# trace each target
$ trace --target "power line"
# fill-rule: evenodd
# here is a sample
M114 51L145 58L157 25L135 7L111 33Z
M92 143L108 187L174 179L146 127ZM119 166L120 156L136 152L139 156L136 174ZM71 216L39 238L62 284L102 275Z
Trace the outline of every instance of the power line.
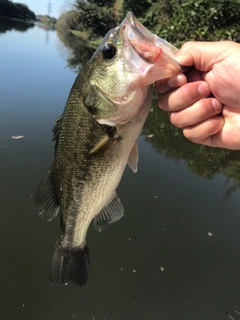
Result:
M51 15L52 5L50 0L48 3L48 15L50 18Z

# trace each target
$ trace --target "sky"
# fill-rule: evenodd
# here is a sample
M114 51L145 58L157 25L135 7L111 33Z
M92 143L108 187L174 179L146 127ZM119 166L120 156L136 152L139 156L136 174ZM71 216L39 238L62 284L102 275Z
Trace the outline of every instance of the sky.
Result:
M50 16L53 17L58 18L64 11L71 10L72 6L71 5L71 0L13 0L13 2L23 3L27 5L31 11L32 10L36 15L40 14L45 15L43 14L48 14L49 2L50 4Z

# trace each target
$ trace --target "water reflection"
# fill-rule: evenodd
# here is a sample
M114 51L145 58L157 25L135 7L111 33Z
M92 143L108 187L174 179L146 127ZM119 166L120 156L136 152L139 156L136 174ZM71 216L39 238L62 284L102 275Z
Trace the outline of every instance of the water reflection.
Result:
M218 148L213 148L201 145L195 144L187 140L183 135L181 130L175 127L170 123L168 114L160 110L157 106L156 98L153 101L153 106L147 120L142 133L145 135L145 140L151 144L156 152L163 154L168 158L172 158L177 161L180 160L185 160L192 172L202 177L212 179L219 173L226 175L225 184L225 191L224 198L229 197L240 185L240 151L236 151Z
M4 18L5 17L0 17L0 33L4 33L8 31L15 30L22 32L24 32L28 30L29 28L33 28L34 27L34 23L22 21L20 20Z
M57 34L59 39L69 50L67 61L68 67L72 69L72 70L79 73L83 65L87 62L94 52L96 48L97 47L94 47L89 43L87 39L84 39L77 36L70 32L69 29L61 28L57 28Z

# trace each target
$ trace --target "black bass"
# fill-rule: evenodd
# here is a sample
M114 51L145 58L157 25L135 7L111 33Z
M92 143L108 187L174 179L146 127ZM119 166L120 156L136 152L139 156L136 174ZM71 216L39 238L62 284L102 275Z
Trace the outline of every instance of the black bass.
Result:
M40 216L52 220L59 212L60 216L60 233L55 246L50 274L50 284L67 284L70 280L74 283L81 286L85 284L88 278L89 256L86 240L87 231L92 220L96 229L101 230L122 217L124 209L115 191L119 183L127 163L133 171L137 172L138 155L137 140L151 106L152 94L152 84L157 80L167 78L181 72L181 67L173 58L177 49L165 41L150 32L141 24L137 20L132 13L128 13L126 17L120 25L109 31L99 47L77 77L69 95L64 112L56 121L56 125L53 129L55 145L55 159L45 178L41 183L36 193L35 204Z

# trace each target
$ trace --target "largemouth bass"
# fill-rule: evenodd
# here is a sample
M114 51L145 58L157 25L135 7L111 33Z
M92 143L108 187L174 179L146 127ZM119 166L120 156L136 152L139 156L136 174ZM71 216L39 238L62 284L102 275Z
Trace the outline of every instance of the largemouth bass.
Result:
M126 17L119 26L110 30L99 47L77 77L70 92L63 114L56 120L56 124L53 129L55 145L55 159L45 178L40 184L35 197L35 204L40 216L52 220L59 212L60 216L60 233L55 246L50 274L50 284L67 284L70 280L74 283L81 286L85 284L88 278L89 262L89 254L86 242L87 231L92 220L96 229L101 230L122 217L124 210L120 200L115 191L119 183L127 163L133 171L137 172L138 157L137 140L151 106L152 94L152 84L157 80L167 78L181 72L181 66L173 59L177 49L165 41L150 32L136 19L132 13L128 13Z

